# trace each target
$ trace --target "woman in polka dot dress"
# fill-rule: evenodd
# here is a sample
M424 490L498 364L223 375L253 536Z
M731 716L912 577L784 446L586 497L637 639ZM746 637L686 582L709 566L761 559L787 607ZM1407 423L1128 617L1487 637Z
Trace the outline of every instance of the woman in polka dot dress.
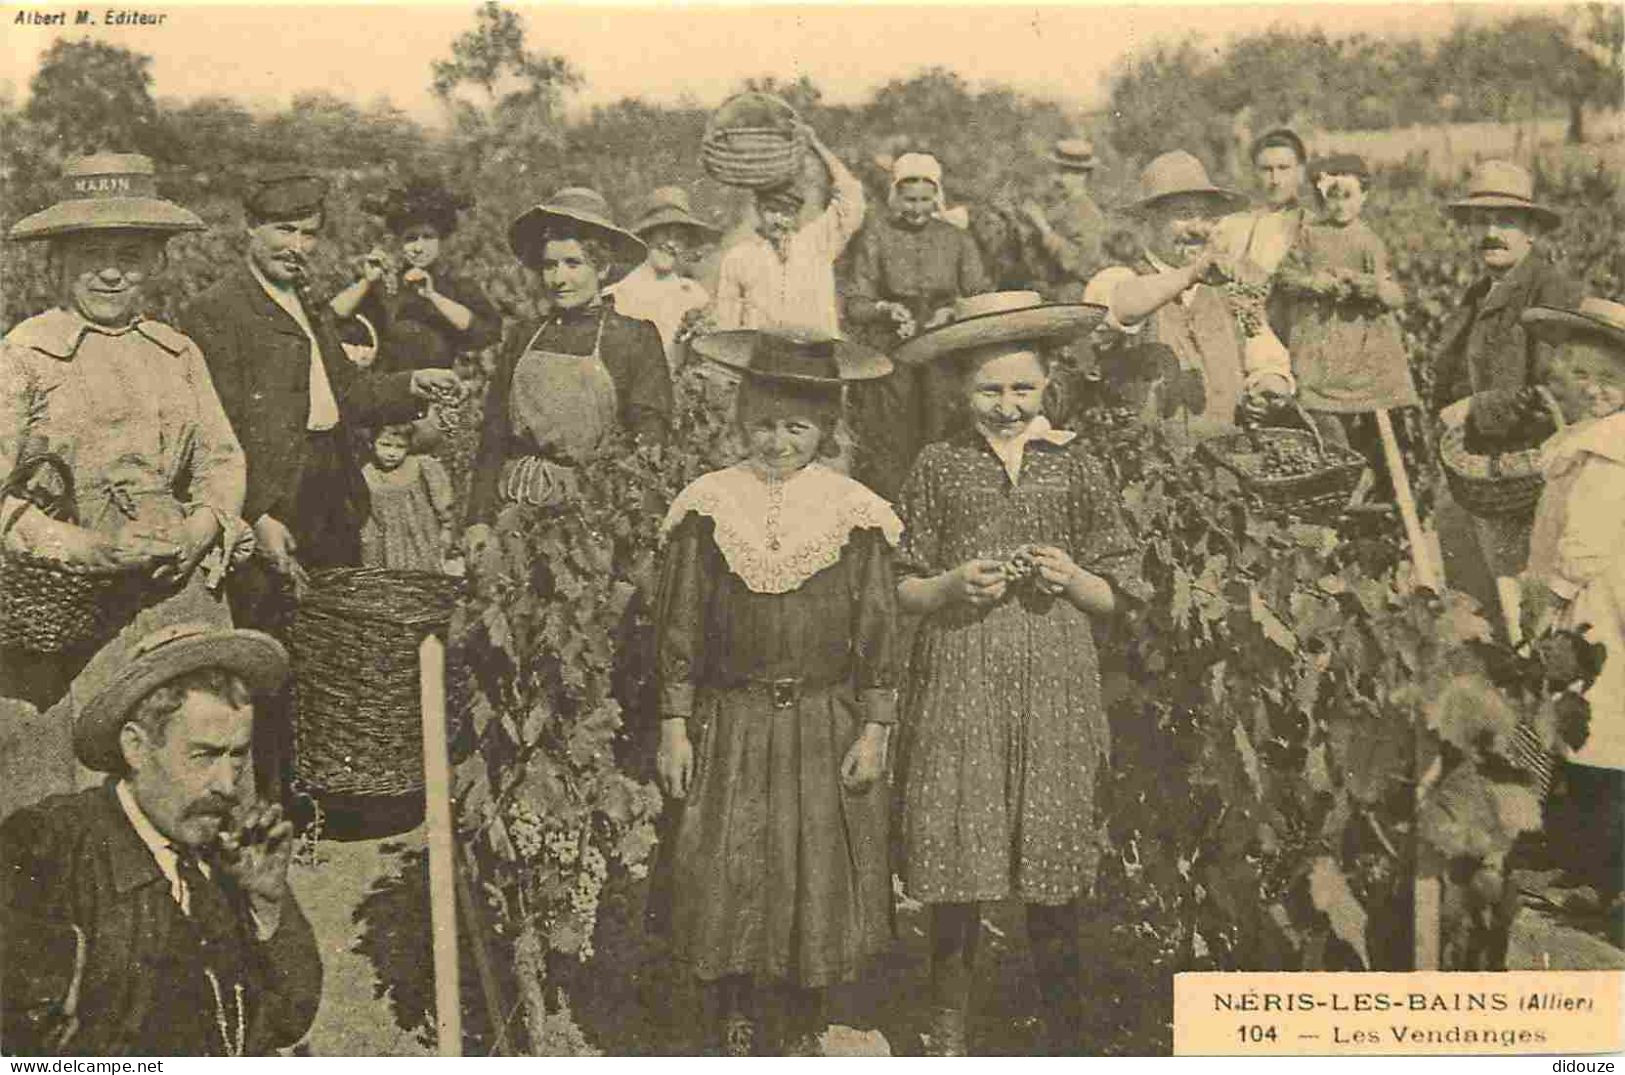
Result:
M1041 411L1050 373L1039 343L1084 332L1104 311L1087 305L1040 305L1036 293L987 294L961 301L955 322L907 343L893 356L898 362L955 361L975 426L955 438L927 446L916 462L898 502L906 533L899 551L899 607L923 616L905 708L908 736L904 831L907 890L931 907L932 1050L945 1056L964 1053L966 1012L983 900L1022 900L1052 1048L1072 1054L1080 1008L1077 903L1092 883L1101 838L1093 803L1096 775L1107 756L1108 734L1090 618L1112 614L1125 592L1137 591L1137 548L1123 521L1117 489L1071 433L1053 429Z

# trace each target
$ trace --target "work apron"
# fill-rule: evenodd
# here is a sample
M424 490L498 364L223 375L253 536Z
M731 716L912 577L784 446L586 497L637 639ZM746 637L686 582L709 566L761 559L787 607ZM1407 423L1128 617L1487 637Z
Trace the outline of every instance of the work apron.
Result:
M575 464L591 458L600 450L618 425L618 394L613 380L600 355L606 315L601 314L591 353L575 355L535 347L547 325L540 326L529 342L514 370L508 418L516 436L535 445L538 452L508 459L503 465L498 492L506 503L548 506L573 498L575 490Z

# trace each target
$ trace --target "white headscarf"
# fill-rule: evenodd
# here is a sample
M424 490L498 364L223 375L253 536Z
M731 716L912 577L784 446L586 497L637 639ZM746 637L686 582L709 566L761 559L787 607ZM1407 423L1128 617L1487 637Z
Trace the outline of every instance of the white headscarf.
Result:
M894 210L898 190L902 183L913 180L923 180L931 182L935 191L936 215L940 216L946 212L942 180L942 167L933 155L921 153L905 153L898 157L893 164L889 196L889 201Z

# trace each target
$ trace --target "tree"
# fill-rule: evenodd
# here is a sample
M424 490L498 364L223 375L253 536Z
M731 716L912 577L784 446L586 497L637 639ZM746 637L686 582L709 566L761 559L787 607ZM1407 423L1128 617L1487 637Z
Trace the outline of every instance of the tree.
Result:
M1146 54L1122 61L1112 77L1107 112L1111 122L1110 142L1121 155L1144 160L1173 149L1184 149L1214 164L1227 160L1233 140L1229 119L1214 102L1211 91L1218 80L1207 52L1190 39L1175 45L1157 44ZM1232 105L1241 98L1230 97Z
M59 39L42 56L39 68L30 82L30 98L23 115L53 138L64 155L99 150L152 152L161 145L157 106L151 94L151 57L102 42L87 39L73 42Z

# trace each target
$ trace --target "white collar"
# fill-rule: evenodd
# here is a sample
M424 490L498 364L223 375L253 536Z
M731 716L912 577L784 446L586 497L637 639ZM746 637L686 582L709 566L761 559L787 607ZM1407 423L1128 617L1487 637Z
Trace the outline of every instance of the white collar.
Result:
M115 787L115 793L120 805L138 836L153 856L158 867L169 883L172 896L185 913L189 910L189 898L178 872L178 855L171 842L159 832L136 800L126 780L119 780ZM200 868L206 876L210 873L208 864L200 862Z
M1543 449L1541 459L1543 471L1553 477L1589 453L1625 465L1625 410L1600 418L1578 423L1552 438Z
M662 527L663 538L692 511L714 520L714 539L730 569L753 592L779 594L794 590L812 576L837 562L854 529L877 528L894 547L901 537L902 524L888 503L858 482L816 462L782 480L766 480L753 467L743 463L704 475L684 489L673 502Z
M1041 441L1058 447L1068 445L1076 436L1076 432L1054 429L1046 415L1039 414L1023 430L1008 438L995 438L978 428L980 434L1000 461L1013 485L1018 481L1026 445L1033 441Z

